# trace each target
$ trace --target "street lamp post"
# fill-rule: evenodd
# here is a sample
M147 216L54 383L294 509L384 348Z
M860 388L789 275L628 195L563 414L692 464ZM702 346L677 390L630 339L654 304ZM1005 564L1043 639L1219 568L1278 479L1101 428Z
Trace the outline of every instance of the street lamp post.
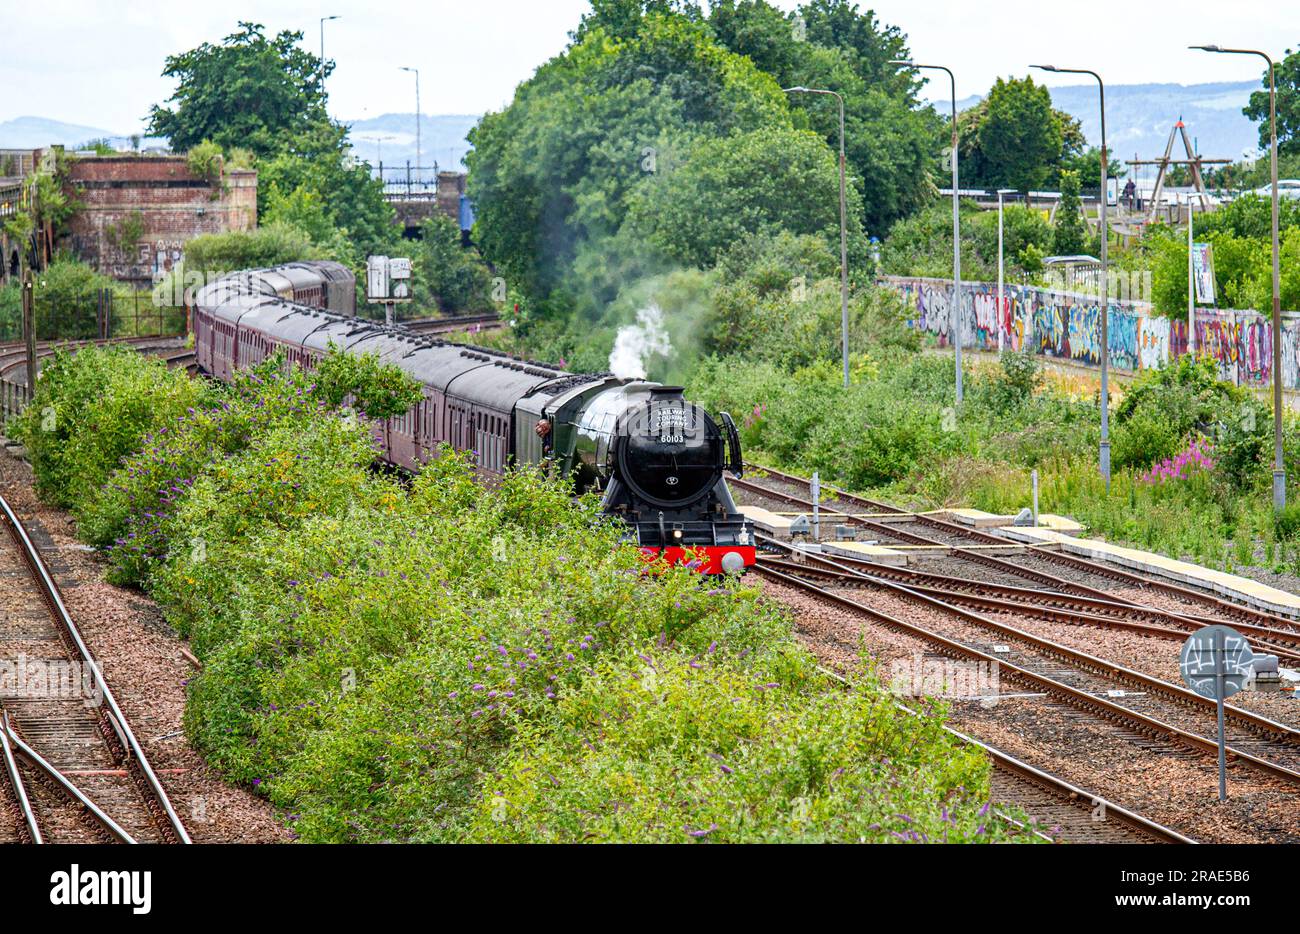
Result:
M323 77L326 59L325 58L324 35L324 24L328 21L336 20L343 17L340 15L333 15L320 18L320 58L322 74Z
M1281 351L1282 336L1281 317L1279 228L1279 193L1275 71L1273 60L1266 53L1257 50L1225 48L1215 45L1189 46L1189 48L1224 54L1256 55L1264 59L1268 67L1269 82L1270 128L1272 242L1272 293L1274 442L1273 501L1276 512L1282 511L1286 503L1286 482L1283 455L1282 415L1283 409Z
M1003 215L1004 203L1003 199L1006 194L1013 193L1016 189L997 189L998 203L998 273L997 296L997 310L998 348L1000 354L1004 350L1003 323L1004 305L1005 301L1004 292L1004 226Z
M400 70L414 73L415 77L416 113L417 147L416 157L417 172L422 171L421 143L421 123L420 104L419 81L419 69L406 66L399 66Z
M1054 73L1068 73L1089 75L1097 80L1099 88L1100 118L1101 131L1099 208L1101 266L1100 275L1101 337L1100 399L1101 413L1099 456L1100 470L1108 493L1110 488L1111 473L1110 458L1108 378L1109 362L1108 236L1107 212L1108 190L1108 172L1105 117L1104 84L1099 74L1087 69L1062 68L1050 65L1036 65L1031 67Z
M1188 232L1187 236L1188 256L1188 286L1189 290L1187 315L1188 325L1188 354L1195 357L1195 287L1194 264L1194 207L1192 194L1188 193L1186 198L1188 213Z
M840 221L842 352L843 384L846 389L850 383L847 247L846 184L845 131L844 102L842 96L835 91L797 86L783 89L787 93L801 93L818 94L834 96L838 102L839 116L839 211Z
M946 72L950 78L951 96L951 173L953 229L953 277L954 281L953 300L950 310L950 325L955 353L955 399L959 407L963 400L962 352L963 334L961 288L958 149L959 144L955 87L955 78L952 71L945 66L920 64L907 60L891 60L889 64L917 69L940 70Z

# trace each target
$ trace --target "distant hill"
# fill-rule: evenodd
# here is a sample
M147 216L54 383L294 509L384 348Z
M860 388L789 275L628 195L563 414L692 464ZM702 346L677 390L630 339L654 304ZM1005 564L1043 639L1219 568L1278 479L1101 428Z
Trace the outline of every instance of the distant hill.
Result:
M1186 84L1108 85L1106 89L1108 141L1115 159L1152 158L1161 154L1174 122L1182 116L1195 145L1204 156L1238 159L1258 148L1258 128L1240 112L1251 92L1259 88L1257 81ZM381 160L387 168L416 163L416 121L414 113L390 113L350 123L356 157L374 164ZM96 138L108 138L118 148L127 148L128 140L121 133L26 115L0 124L0 148L31 148L57 143L72 147ZM424 115L420 122L422 159L430 167L436 162L441 169L463 170L462 159L470 148L466 135L479 119L479 115L467 114ZM1050 88L1055 106L1078 118L1091 144L1100 142L1096 88L1090 85ZM960 109L971 107L982 98L976 95L957 102ZM940 113L947 112L947 104L938 102ZM142 147L162 142L145 140Z
M117 136L114 132L98 128L66 123L56 120L33 116L22 116L0 123L0 148L38 148L54 144L59 144L69 147L80 145L95 139Z
M58 144L71 148L93 140L106 139L113 148L130 149L130 141L127 135L101 128L72 124L37 116L22 116L0 123L0 148L38 148ZM404 166L408 158L414 166L416 159L416 123L414 113L393 113L351 123L356 157L374 164L381 156L385 166ZM461 160L470 147L465 135L479 120L478 115L424 115L421 121L421 148L425 163L431 167L435 160L441 169L464 169ZM142 138L141 147L167 144L165 139Z
M350 122L354 151L357 157L374 164L381 160L385 167L402 167L409 160L412 165L416 164L416 119L414 113L389 113L377 117ZM423 115L420 122L421 153L424 164L430 167L436 162L440 169L464 171L462 160L470 147L465 135L479 120L479 115Z
M52 145L62 145L70 149L97 140L104 140L115 149L131 149L131 141L128 135L95 127L73 124L37 116L22 116L0 123L0 148L27 149L43 148ZM139 143L141 148L167 145L164 139L141 136Z
M1143 160L1161 156L1175 121L1181 116L1197 150L1208 158L1242 159L1246 153L1254 154L1258 148L1258 127L1241 113L1252 91L1261 89L1258 81L1182 84L1106 85L1107 137L1113 157L1124 161L1138 153ZM1101 143L1097 88L1092 84L1049 88L1055 106L1079 119L1091 145ZM961 111L979 102L983 96L976 95L957 102ZM1175 156L1182 156L1181 140L1175 142ZM940 102L940 113L948 109Z

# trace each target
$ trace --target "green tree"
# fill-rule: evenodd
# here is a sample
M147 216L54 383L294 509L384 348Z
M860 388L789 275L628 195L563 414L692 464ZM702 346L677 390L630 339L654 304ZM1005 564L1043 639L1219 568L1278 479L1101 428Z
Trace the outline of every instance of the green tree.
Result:
M285 31L268 40L260 24L240 22L239 30L216 45L209 43L167 59L164 75L178 79L178 86L167 107L152 108L150 133L169 137L173 150L189 149L193 171L210 178L220 173L222 165L254 165L259 173L258 208L260 221L298 227L322 253L357 267L368 253L381 253L393 246L399 235L392 208L383 197L382 185L365 166L352 157L347 128L328 119L323 81L332 67L298 47L302 33Z
M1035 85L1030 77L1022 79L998 79L988 96L986 112L978 130L978 139L990 185L1026 191L1043 187L1058 166L1063 152L1064 139L1061 122L1052 106L1050 94L1045 86Z
M319 222L310 225L315 243L329 245L335 238L320 239L319 232L326 223L354 246L352 262L363 260L367 254L382 253L394 245L400 236L392 206L384 199L382 182L371 174L367 166L352 159L345 128L334 124L316 126L308 133L290 142L285 149L271 158L259 161L259 216L273 220L276 214L267 212L278 199L288 198L311 203L319 216Z
M981 144L981 133L989 117L990 97L986 97L978 103L958 114L960 168L963 186L990 188L1006 187L999 167L993 167ZM1047 185L1059 184L1059 172L1063 167L1078 170L1090 164L1093 168L1081 170L1081 177L1090 179L1099 176L1099 149L1085 153L1087 142L1078 119L1063 111L1052 109L1061 129L1061 151L1049 161ZM947 146L948 135L946 130L942 143Z
M619 239L632 191L683 164L700 140L772 125L790 125L788 106L776 82L748 60L714 43L706 27L683 17L651 13L629 39L609 35L601 25L588 25L581 39L522 84L507 109L484 117L471 133L469 190L478 211L474 239L511 288L543 297L562 287L607 303L608 285L645 270L637 243L625 236L615 257L605 246ZM616 262L631 263L626 269L610 265Z
M863 221L866 229L882 232L896 219L922 206L933 192L931 173L939 169L939 149L932 144L941 121L931 108L920 106L916 96L921 82L912 74L887 64L910 56L901 31L878 23L871 11L861 12L845 0L815 0L786 15L763 0L722 0L712 5L708 22L720 42L733 51L746 56L785 87L802 86L833 90L844 96L846 155L851 174L871 183L862 185ZM796 125L814 128L833 149L839 146L838 107L834 99L824 95L791 94L790 99Z
M208 139L226 149L237 146L252 150L258 156L272 155L282 150L285 137L297 137L311 128L328 124L324 80L333 68L301 48L302 32L282 31L272 39L265 36L263 25L240 21L237 31L217 44L208 43L166 59L163 76L177 80L177 87L167 106L155 105L150 112L148 134L168 138L173 150L186 151Z
M413 277L416 303L446 312L489 309L490 272L473 249L462 246L459 225L449 217L437 213L423 224L421 239L413 244Z
M1275 63L1276 105L1279 154L1300 155L1300 50L1294 51L1287 49L1282 60ZM1270 146L1269 73L1265 68L1262 79L1263 90L1253 92L1242 112L1245 116L1259 123L1259 147L1266 152Z
M1083 186L1092 187L1099 184L1100 172L1100 148L1094 147L1063 157L1060 168L1070 170L1077 173ZM1121 178L1125 170L1123 162L1116 159L1113 152L1108 155L1107 168L1107 177L1111 179ZM1058 170L1057 184L1059 185L1059 172Z
M826 241L839 240L838 171L833 154L818 135L806 130L766 128L703 142L679 170L662 175L637 190L630 203L629 223L673 261L701 267L712 266L726 249L750 233L774 234L784 230L794 234L820 234ZM858 241L861 253L860 197L855 189L849 193L849 234ZM791 199L792 190L801 194Z
M1060 199L1056 208L1053 248L1056 255L1077 255L1084 252L1088 239L1088 230L1082 211L1080 196L1080 182L1078 173L1065 169L1061 172Z

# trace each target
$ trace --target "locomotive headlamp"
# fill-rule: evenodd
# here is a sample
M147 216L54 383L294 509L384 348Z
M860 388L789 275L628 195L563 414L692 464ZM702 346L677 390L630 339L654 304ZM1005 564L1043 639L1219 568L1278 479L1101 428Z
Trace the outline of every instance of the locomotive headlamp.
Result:
M673 529L673 537L676 539L680 539L682 536L682 529Z

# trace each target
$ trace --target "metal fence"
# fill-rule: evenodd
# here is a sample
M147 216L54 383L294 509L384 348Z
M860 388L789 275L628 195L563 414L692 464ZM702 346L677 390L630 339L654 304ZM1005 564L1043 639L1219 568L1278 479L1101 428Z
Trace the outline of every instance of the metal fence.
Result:
M156 305L152 291L123 289L101 289L75 296L44 293L38 287L33 295L33 315L37 341L79 340L133 337L163 337L183 335L187 329L185 308ZM17 301L0 306L0 342L23 340L21 306Z
M382 181L385 198L392 201L408 201L435 200L437 196L437 178L439 170L437 163L431 167L414 166L409 161L403 166L386 166L381 162L375 172L376 176Z

